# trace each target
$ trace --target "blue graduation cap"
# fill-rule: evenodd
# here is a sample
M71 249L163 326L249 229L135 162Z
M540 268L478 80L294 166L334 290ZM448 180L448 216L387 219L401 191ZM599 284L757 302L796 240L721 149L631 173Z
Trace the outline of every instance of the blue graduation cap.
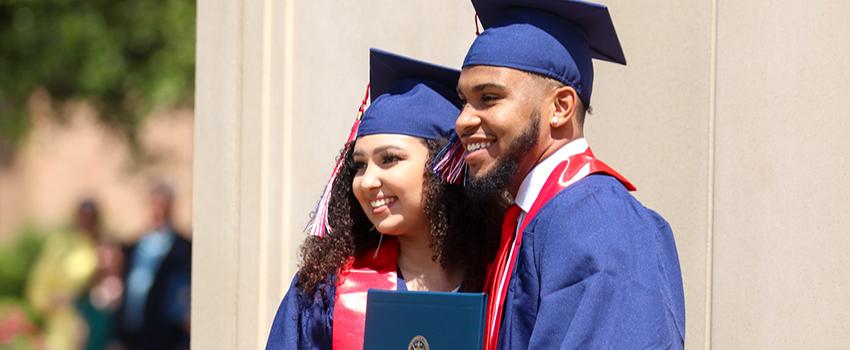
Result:
M405 57L377 49L370 49L370 83L372 95L372 104L365 110L356 136L386 133L391 134L400 134L428 139L447 138L453 133L456 118L459 114L460 101L455 90L460 72L456 70Z
M625 65L626 61L608 10L604 5L578 0L471 0L485 30L476 39L470 48L462 66L486 65L512 68L549 77L575 88L585 105L590 105L593 77L592 58Z
M376 134L399 134L428 139L450 138L454 134L455 121L459 114L460 101L455 90L460 73L456 70L409 58L374 48L370 50L370 87L372 95L371 105L365 109L366 97L362 103L359 112L348 138L347 147L358 137ZM322 237L331 231L328 219L328 210L334 181L339 172L343 158L339 158L306 230L313 236Z

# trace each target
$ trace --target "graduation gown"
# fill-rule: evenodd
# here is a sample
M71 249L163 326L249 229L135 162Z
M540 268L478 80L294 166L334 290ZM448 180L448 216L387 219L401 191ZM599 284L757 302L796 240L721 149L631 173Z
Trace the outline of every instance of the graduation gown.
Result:
M267 350L278 349L332 349L332 329L334 298L336 290L335 277L317 286L315 293L311 296L304 296L297 287L297 275L292 282L276 313L266 346Z
M306 297L296 288L297 280L296 275L279 307L274 320L267 343L266 349L332 349L332 330L334 310L334 298L336 291L335 277L319 285L312 297ZM407 290L403 276L399 272L397 281L396 290L403 291ZM461 286L459 290L466 291L465 286Z
M506 296L498 344L500 349L682 349L684 336L684 300L680 269L673 236L667 221L637 201L617 179L606 175L590 175L562 190L546 203L525 228Z

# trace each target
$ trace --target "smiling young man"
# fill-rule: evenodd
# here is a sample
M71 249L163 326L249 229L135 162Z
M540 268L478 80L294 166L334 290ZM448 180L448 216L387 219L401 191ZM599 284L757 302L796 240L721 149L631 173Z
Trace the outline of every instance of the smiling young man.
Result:
M625 59L606 6L585 2L566 0L472 0L485 30L474 41L465 59L457 90L465 105L455 125L466 152L467 171L466 184L469 197L480 200L498 200L506 190L515 201L505 212L499 251L489 269L485 290L489 295L484 349L680 349L684 341L684 299L679 264L672 231L666 221L628 193L635 188L615 171L594 157L582 132L590 100L593 80L592 58L625 64Z

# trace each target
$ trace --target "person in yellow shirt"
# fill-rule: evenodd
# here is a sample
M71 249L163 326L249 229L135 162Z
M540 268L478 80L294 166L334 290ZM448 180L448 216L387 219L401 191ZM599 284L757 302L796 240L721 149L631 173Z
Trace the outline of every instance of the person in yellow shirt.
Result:
M52 350L79 349L86 339L86 326L75 310L74 302L80 294L86 290L97 266L97 245L96 241L99 231L97 206L93 200L83 200L78 207L74 224L71 229L57 232L48 237L34 265L27 284L26 297L31 306L45 318L44 333L45 347Z

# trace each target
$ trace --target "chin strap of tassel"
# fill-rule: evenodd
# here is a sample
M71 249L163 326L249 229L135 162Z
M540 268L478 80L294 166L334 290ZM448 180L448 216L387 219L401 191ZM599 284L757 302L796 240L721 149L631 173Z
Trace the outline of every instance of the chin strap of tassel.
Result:
M465 157L466 153L462 144L457 134L453 133L449 139L448 144L436 155L432 164L432 169L436 175L440 177L450 184L463 184L466 167Z
M365 95L358 110L356 118L353 124L347 141L345 145L346 149L337 161L334 167L330 178L325 187L321 197L314 211L311 219L308 225L305 229L312 236L323 237L332 231L328 219L328 214L330 201L333 190L333 184L345 159L345 155L349 152L353 142L356 138L358 134L359 126L369 98L370 86L367 84Z

